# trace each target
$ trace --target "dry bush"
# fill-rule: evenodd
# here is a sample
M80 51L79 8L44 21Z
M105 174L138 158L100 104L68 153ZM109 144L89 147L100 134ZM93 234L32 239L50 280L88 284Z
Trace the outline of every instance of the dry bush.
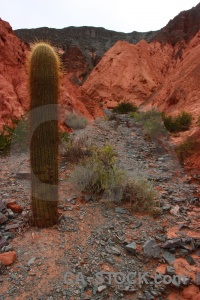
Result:
M66 118L65 122L67 126L73 129L82 129L86 127L87 123L87 119L85 117L79 116L78 115L74 113L71 113L67 115Z
M68 162L74 163L78 163L80 160L84 160L85 159L89 156L91 155L91 149L89 145L87 143L87 139L84 137L74 140L73 138L69 138L68 140L62 142L62 156L66 158Z
M146 179L141 177L134 176L128 181L124 191L123 197L123 201L127 202L127 200L130 204L133 211L142 212L152 212L156 209L155 208L159 207L159 200L158 193L154 188L152 184Z

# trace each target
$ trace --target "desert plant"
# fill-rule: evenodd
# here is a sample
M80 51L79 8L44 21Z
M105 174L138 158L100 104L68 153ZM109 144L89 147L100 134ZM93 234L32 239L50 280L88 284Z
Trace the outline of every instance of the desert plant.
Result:
M111 200L116 200L122 190L123 185L125 185L125 177L123 171L116 167L116 155L113 149L109 144L104 147L100 148L94 147L93 151L91 156L83 161L78 165L75 168L71 175L70 180L75 186L78 190L83 192L87 192L93 195L103 196L103 194L110 197Z
M185 159L194 153L199 151L200 149L200 142L191 137L188 137L185 141L175 147L175 151L178 157L181 164L183 164Z
M24 115L21 120L15 119L14 122L15 126L16 126L13 132L12 141L12 145L14 145L16 150L24 151L28 149L29 143L29 119L28 115Z
M124 190L123 197L123 201L127 202L127 200L130 204L131 208L133 211L144 212L153 212L156 207L159 207L159 197L157 192L154 188L152 184L145 178L139 177L135 175L131 178L128 181Z
M68 162L74 163L78 163L79 161L84 159L91 155L92 148L87 144L87 140L84 136L76 140L70 137L64 142L63 149L63 157L66 157Z
M82 129L86 127L87 123L87 119L85 117L79 116L78 115L74 113L71 113L67 115L65 122L67 126L73 129Z
M4 152L9 149L9 148L11 144L14 128L7 125L4 125L1 132L0 133L0 151Z
M57 105L59 90L59 71L60 65L59 58L52 47L46 43L37 43L31 52L29 64L29 82L31 103L30 106L30 138L31 136L30 147L31 175L31 193L33 220L34 225L41 227L48 227L54 225L58 219L58 212L57 208L58 202L58 127L58 112Z
M146 135L146 139L150 141L153 140L155 141L156 137L160 136L166 133L166 130L164 125L162 119L160 112L159 112L154 109L144 112L137 113L132 113L131 116L137 122L143 125L146 130L147 130Z
M127 101L126 101L119 103L113 110L113 112L120 114L126 114L130 112L136 112L137 108L134 104Z
M166 128L169 132L176 132L185 131L189 129L192 122L192 116L191 114L184 111L183 111L175 117L171 116L172 115L166 116L163 112L162 115L163 121Z
M69 141L69 133L68 133L64 131L60 131L59 133L60 139L61 142L68 143Z

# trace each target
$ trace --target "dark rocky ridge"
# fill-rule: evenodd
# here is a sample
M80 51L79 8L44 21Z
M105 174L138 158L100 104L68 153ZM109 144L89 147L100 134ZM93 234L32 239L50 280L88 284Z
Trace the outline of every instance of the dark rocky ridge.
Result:
M190 10L184 11L179 14L172 20L153 37L153 40L156 40L162 43L165 42L175 45L177 43L182 43L180 42L184 41L187 43L195 36L200 29L200 3L194 7Z
M130 43L135 44L143 39L149 42L156 40L162 43L168 43L174 45L179 42L180 50L184 47L184 42L188 43L193 38L200 28L200 3L196 6L189 10L182 12L169 22L165 27L158 31L143 32L138 32L134 31L130 33L126 33L113 31L100 27L87 27L89 26L77 27L73 26L61 29L57 29L45 27L34 29L21 29L15 30L15 34L26 43L31 43L40 40L47 40L57 47L61 49L62 57L66 71L70 80L75 84L80 85L84 82L88 75L97 64L107 50L113 46L118 40L124 40Z
M15 30L15 34L26 43L31 43L39 40L48 41L62 50L62 57L65 68L72 82L76 84L82 84L87 76L100 60L106 51L114 45L119 40L124 40L129 42L135 44L142 39L144 39L148 42L154 37L157 32L140 33L135 31L131 33L116 32L99 27L99 28L83 26L85 27L72 27L74 26L61 29L50 28L46 27L34 29L23 29Z

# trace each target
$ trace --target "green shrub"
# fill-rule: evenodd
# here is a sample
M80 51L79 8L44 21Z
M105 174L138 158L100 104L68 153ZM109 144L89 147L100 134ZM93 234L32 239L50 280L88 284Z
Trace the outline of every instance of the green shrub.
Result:
M82 129L86 127L87 123L87 119L84 117L78 116L78 115L74 113L71 113L67 115L65 122L67 126L73 129Z
M28 134L29 136L28 123L28 117L26 116L20 120L16 118L11 119L12 121L12 126L4 125L3 129L0 134L0 150L3 151L7 150L11 147L11 143L13 147L14 146L16 151L23 151L27 149L28 149L29 141Z
M1 152L8 150L11 144L14 128L11 127L7 125L4 125L2 131L0 133L0 151L3 151Z
M111 146L109 145L99 149L95 147L93 149L92 156L77 165L71 175L70 180L75 187L81 192L84 192L107 199L114 203L129 202L133 211L143 211L152 212L156 206L158 208L158 195L151 184L146 179L135 176L132 178L128 178L124 171L120 169L116 166L116 155Z
M61 142L63 142L63 157L65 157L69 163L78 163L79 161L84 159L91 155L91 148L87 145L85 137L80 138L75 140L72 138L68 137L68 139L66 136L66 140Z
M130 204L131 208L133 211L144 212L153 212L155 208L159 207L159 200L158 193L154 188L152 184L146 179L141 177L135 176L133 178L129 179L129 180L126 185L123 196L123 201L127 202L127 200Z
M178 157L181 163L184 163L184 160L189 156L193 154L194 152L199 151L200 147L200 142L195 140L191 137L188 137L184 142L175 147L175 150Z
M166 128L169 132L176 132L185 131L189 129L192 122L192 116L191 114L184 111L175 117L171 116L172 115L166 116L163 112L162 115L163 121Z
M135 105L127 101L123 102L122 102L116 106L113 110L113 112L115 112L119 114L126 114L130 112L136 112L137 108Z
M73 172L72 172L70 180L79 191L83 192L87 192L93 195L100 196L104 195L114 201L121 194L122 196L123 186L125 183L125 176L123 171L117 168L115 163L116 159L116 155L110 145L108 145L99 149L95 147L93 148L91 157L85 160L80 164L76 166Z
M17 120L17 118L14 122L16 127L15 128L13 132L12 143L15 147L16 150L23 151L28 150L29 144L29 119L27 115L23 117L22 118L21 120Z
M137 113L132 113L130 116L137 122L142 124L147 130L149 140L159 134L162 133L166 132L165 128L163 124L162 118L160 112L159 112L154 109L144 112Z
M60 132L59 133L60 137L60 141L65 143L69 142L69 134L66 132L62 132L64 131Z

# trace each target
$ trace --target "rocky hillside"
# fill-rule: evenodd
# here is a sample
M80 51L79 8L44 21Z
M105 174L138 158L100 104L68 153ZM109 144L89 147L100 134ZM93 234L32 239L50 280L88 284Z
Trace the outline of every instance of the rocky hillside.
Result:
M119 40L128 42L132 44L137 44L140 40L144 40L148 42L155 40L161 43L167 43L173 46L179 41L180 53L185 41L189 42L197 33L200 27L200 3L197 6L187 11L182 12L176 17L168 23L165 27L158 31L151 32L153 31L143 33L134 31L130 33L117 32L101 28L89 27L85 26L81 27L73 27L73 26L61 29L56 29L46 27L34 29L23 29L15 30L16 35L25 42L29 44L34 42L37 40L47 40L60 49L60 51L68 77L74 84L81 85L106 52Z
M34 29L23 29L15 30L16 35L25 42L29 44L34 42L37 40L49 40L54 46L59 47L65 68L71 81L76 84L82 84L87 76L100 60L106 51L112 47L118 40L124 40L129 42L135 44L142 39L149 41L154 37L157 32L153 32L141 33L136 31L129 33L116 32L102 28L89 27L85 26L81 27L75 27L71 26L63 29L57 29L45 27Z
M16 37L10 25L6 22L0 19L0 102L1 106L0 115L0 129L3 124L11 123L11 118L15 117L19 118L29 107L29 101L27 85L28 78L27 77L27 69L26 64L29 53L29 49L20 39ZM95 116L103 113L100 111L98 104L92 104L95 106L91 106L90 99L84 98L84 105L82 102L80 93L76 87L68 80L66 75L63 74L61 79L60 102L65 110L75 110L83 114L87 117L91 119L93 115Z
M180 49L178 44L174 47L169 44L164 45L154 41L149 43L142 41L135 45L121 41L117 42L105 55L89 76L82 87L82 92L87 96L93 98L94 102L101 101L105 107L113 107L119 102L129 100L138 105L149 106L153 106L170 113L174 113L184 109L191 112L196 116L200 115L200 107L199 103L200 95L200 46L199 42L200 38L200 34L198 34L191 40L189 44L186 44L180 58Z
M169 43L173 45L175 45L177 42L182 43L182 41L188 42L196 35L200 28L200 3L195 7L189 10L185 11L184 11L179 14L172 20L170 20L168 24L155 35L153 39L158 41L162 43Z

